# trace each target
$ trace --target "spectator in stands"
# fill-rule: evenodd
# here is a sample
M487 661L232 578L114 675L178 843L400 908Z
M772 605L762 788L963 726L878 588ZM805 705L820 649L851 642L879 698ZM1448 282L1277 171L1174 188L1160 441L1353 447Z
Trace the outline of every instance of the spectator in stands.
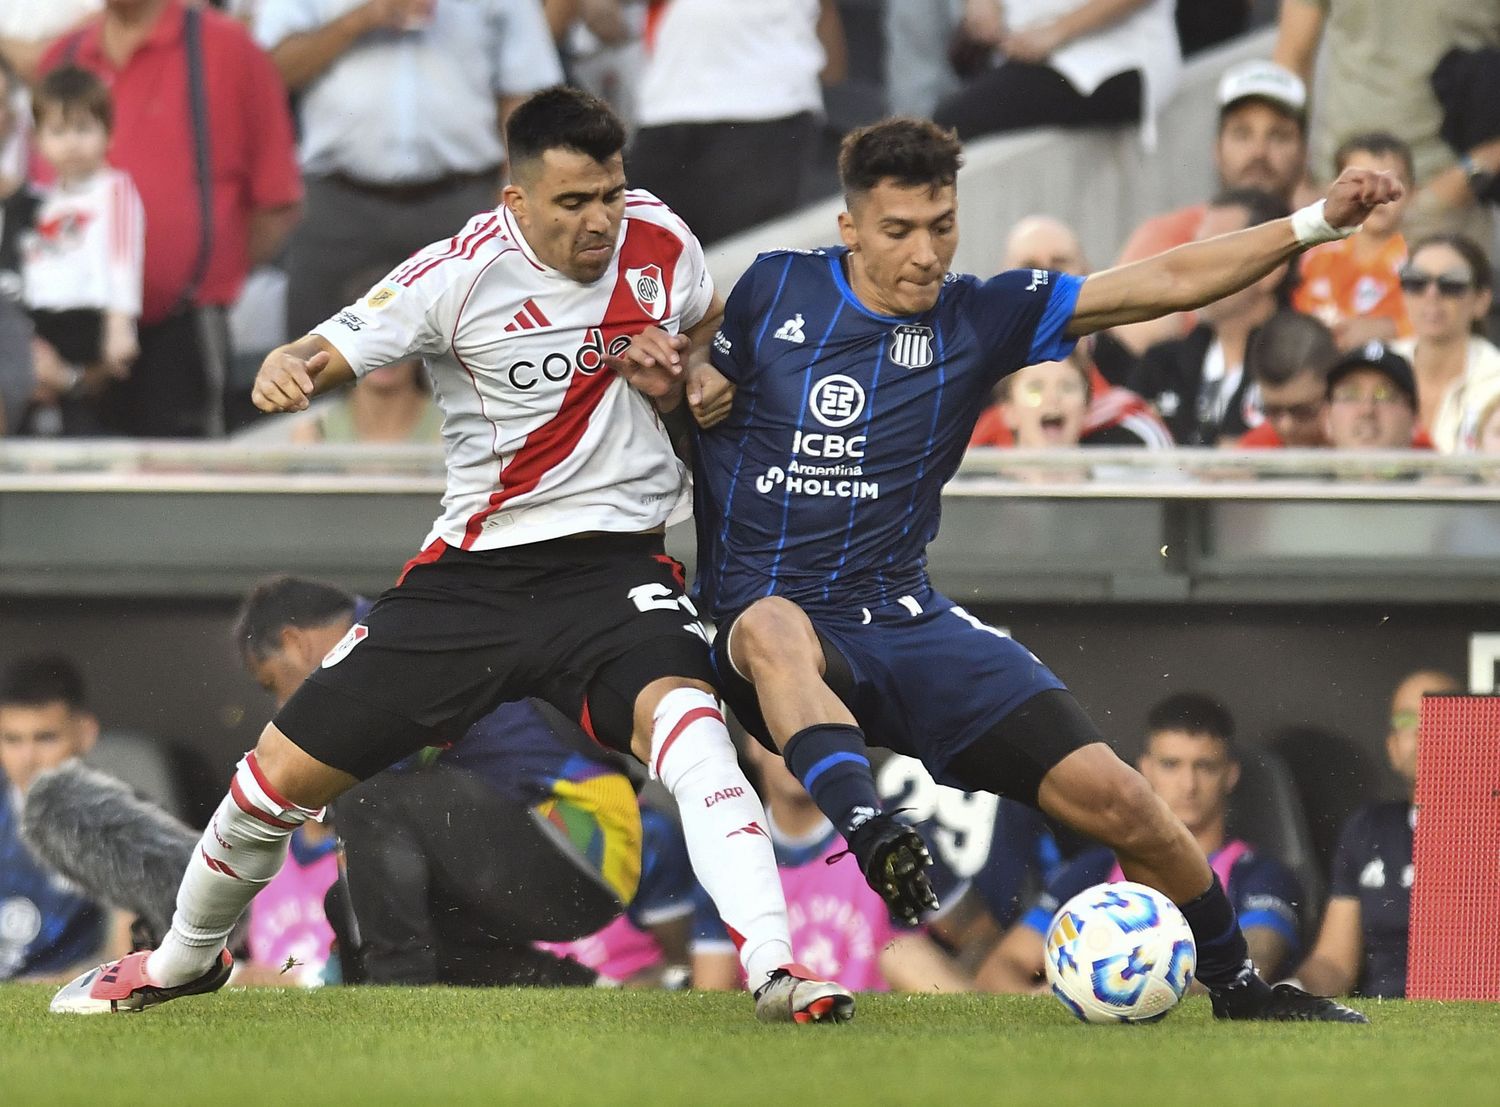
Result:
M1172 446L1171 433L1144 400L1134 393L1111 382L1122 380L1135 360L1108 331L1081 340L1076 351L1087 372L1089 401L1079 441L1087 445L1142 445L1159 448ZM1076 234L1065 222L1046 216L1030 216L1018 221L1008 238L1002 268L1055 270L1083 277L1091 272ZM982 413L969 444L977 446L1004 446L1014 443L1009 423L998 402Z
M101 422L108 433L189 438L222 433L229 355L226 314L252 265L277 254L298 217L301 192L284 89L271 63L237 21L215 10L174 0L107 0L103 13L52 45L44 58L43 71L74 63L99 74L112 89L115 119L109 162L132 177L144 203L146 224L143 300L138 356L127 379L112 383L100 399Z
M984 135L1050 126L1074 127L1142 123L1149 142L1153 139L1155 114L1175 88L1181 68L1181 56L1173 19L1172 0L967 0L963 27L969 40L994 51L997 63L982 69L938 106L932 117L967 141Z
M22 267L23 293L39 341L46 342L71 371L65 388L45 385L37 399L40 405L54 404L63 434L93 434L100 430L94 401L109 381L127 379L139 350L136 328L142 301L144 214L141 199L129 175L104 162L114 120L110 92L95 73L73 65L53 69L39 82L33 97L37 149L54 178L44 191L30 232L26 235Z
M17 659L8 669L0 686L0 979L61 979L80 971L87 963L119 956L129 950L129 923L123 917L81 897L70 885L36 861L18 836L21 811L30 784L37 774L88 752L98 739L99 723L88 707L83 678L70 659L54 656Z
M1129 386L1157 408L1179 445L1215 445L1222 437L1237 438L1259 419L1244 366L1245 354L1256 329L1270 319L1278 307L1278 289L1287 274L1283 264L1249 287L1199 309L1197 326L1185 337L1161 342L1146 351L1128 379ZM1247 188L1220 193L1209 205L1196 233L1200 239L1257 225L1285 216L1288 212L1276 196Z
M1327 374L1324 434L1330 446L1338 450L1382 450L1431 447L1417 439L1417 386L1409 361L1380 342L1370 342L1337 361Z
M371 983L528 984L593 984L595 971L532 947L534 940L565 941L596 932L635 896L640 872L642 827L633 787L605 753L554 711L526 702L504 705L474 725L450 751L430 749L362 783L338 803L332 813L347 852L349 891L360 926L364 972ZM324 583L281 576L259 584L242 605L235 633L247 670L279 703L284 703L321 660L345 638L368 603Z
M1148 714L1146 739L1138 765L1151 787L1196 837L1235 906L1254 963L1268 973L1279 972L1298 951L1301 889L1294 874L1278 859L1256 854L1249 843L1226 837L1227 802L1240 777L1232 717L1219 701L1198 692L1175 693L1154 706ZM987 991L1026 993L1044 991L1044 935L1057 908L1070 897L1097 883L1124 879L1112 853L1102 846L1078 854L1048 885L1045 892L1000 941L977 975L978 987Z
M607 101L629 127L636 121L639 86L645 63L644 31L650 5L644 0L549 0L547 8L569 80ZM559 35L556 30L555 11L565 16L565 27Z
M648 58L638 94L638 131L627 154L627 169L632 185L651 191L678 213L705 246L790 211L801 199L816 143L823 103L820 85L842 82L846 66L843 30L835 0L792 0L776 5L739 3L734 0L668 0L654 8L647 35Z
M774 846L787 903L793 949L812 972L836 977L853 991L971 991L972 982L925 932L901 929L892 919L883 900L868 887L855 863L828 864L836 855L847 852L845 843L780 757L749 737L742 744L766 810L766 831ZM733 944L706 893L699 892L692 947L694 988L730 989L745 986Z
M1500 388L1495 388L1484 401L1475 407L1473 418L1473 441L1467 452L1487 454L1500 454Z
M1391 766L1405 785L1402 800L1372 804L1355 813L1342 828L1332 868L1330 894L1315 944L1295 973L1300 986L1318 995L1358 994L1378 998L1401 998L1405 993L1415 810L1412 803L1416 779L1420 710L1423 695L1462 690L1453 676L1424 669L1410 674L1399 683L1393 695L1386 747Z
M999 383L1000 411L1017 447L1030 449L1053 449L1074 447L1080 444L1089 398L1089 372L1075 352L1065 360L1036 363L1010 374Z
M930 118L940 101L959 88L960 78L954 67L953 55L963 49L957 36L962 26L966 0L903 0L883 4L883 27L885 46L884 86L891 115ZM983 54L986 61L992 51L985 49Z
M1275 60L1309 80L1321 46L1326 45L1326 62L1309 167L1314 183L1332 179L1333 151L1353 134L1389 129L1408 144L1413 155L1419 192L1407 216L1409 234L1416 238L1440 230L1460 230L1487 242L1489 219L1475 201L1474 184L1500 169L1500 139L1466 151L1467 165L1442 139L1443 109L1430 82L1441 58L1452 48L1500 47L1500 0L1438 0L1414 4L1404 0L1282 0Z
M1213 156L1220 191L1252 189L1272 194L1288 207L1306 164L1306 89L1303 81L1282 67L1254 59L1227 69L1218 86L1219 120ZM1123 264L1151 256L1202 237L1200 228L1209 204L1194 204L1150 218L1133 230L1116 264ZM1193 316L1180 314L1115 329L1116 336L1138 355L1154 344L1186 334L1194 324Z
M17 432L30 402L34 384L31 324L22 304L20 264L22 234L32 226L37 198L25 185L24 174L8 174L0 167L0 437ZM20 130L20 117L14 105L21 85L4 57L0 54L0 150Z
M1328 446L1323 429L1326 400L1326 376L1338 353L1332 332L1314 317L1283 308L1257 329L1246 350L1245 365L1255 396L1261 422L1232 443L1239 448L1312 448Z
M1206 3L1189 0L1177 0L1175 20L1182 51L1185 56L1190 56L1210 47L1233 39L1244 33L1250 24L1254 0L1218 0Z
M1493 271L1481 247L1462 235L1440 234L1417 241L1400 278L1413 328L1413 337L1394 343L1394 349L1411 362L1416 375L1420 425L1428 430L1437 449L1447 454L1459 450L1473 432L1464 419L1472 394L1500 380L1500 350L1483 335L1484 320L1491 305Z
M332 5L316 0L261 0L255 12L254 32L299 100L301 160L307 191L307 216L293 238L288 257L288 331L299 336L349 303L342 294L351 276L389 258L406 256L451 234L477 212L496 206L505 156L501 129L510 112L526 95L562 81L562 68L539 0L370 0Z
M1300 260L1300 284L1292 299L1296 309L1316 316L1333 329L1340 349L1350 349L1372 340L1387 341L1408 337L1412 332L1398 276L1408 253L1400 227L1414 187L1414 170L1409 148L1399 139L1385 131L1353 136L1340 147L1336 157L1338 173L1350 166L1390 173L1402 181L1406 191L1400 199L1372 213L1356 234L1342 240L1324 244L1305 253Z

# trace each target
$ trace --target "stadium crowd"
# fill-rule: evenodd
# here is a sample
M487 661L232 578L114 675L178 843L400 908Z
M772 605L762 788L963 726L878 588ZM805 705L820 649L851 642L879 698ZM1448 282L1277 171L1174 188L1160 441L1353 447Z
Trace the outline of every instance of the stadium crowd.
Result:
M402 259L494 202L506 168L500 124L521 97L566 78L607 96L633 125L629 177L667 201L707 245L785 213L828 188L837 127L887 111L933 116L967 138L1040 126L1138 126L1149 149L1159 110L1175 89L1182 58L1275 14L1267 4L1087 0L810 0L771 7L698 0L520 0L451 6L439 0L229 0L221 10L180 0L78 0L41 6L9 0L0 5L0 183L5 210L0 256L0 429L17 435L217 436L253 420L247 371L262 351L327 319ZM1025 421L1024 445L1406 446L1464 454L1500 440L1500 353L1488 338L1500 113L1494 110L1500 19L1492 3L1381 6L1366 28L1337 0L1284 0L1274 59L1231 67L1218 86L1219 128L1209 151L1221 187L1203 202L1119 228L1121 262L1280 215L1348 164L1388 170L1416 189L1361 231L1199 314L1119 327L1076 355L1083 395L1060 368L1061 389L1010 381L976 430L975 445L1008 445ZM401 370L294 432L298 441L431 441L437 428L417 373ZM1263 327L1283 309L1309 315L1331 330L1337 355L1308 330L1297 349L1262 338ZM1050 226L1058 254L1010 250L995 268L1046 261L1075 274L1089 271L1066 226ZM1332 389L1327 376L1338 358L1361 356L1389 387ZM1265 399L1295 379L1297 404ZM1310 86L1320 48L1326 71ZM1410 442L1395 432L1413 414Z
M1148 150L1185 56L1244 32L1269 5L1128 0L800 0L767 6L720 0L237 0L214 6L184 0L0 1L0 433L22 437L129 436L347 442L438 441L442 424L419 361L388 366L301 415L255 419L244 365L355 301L405 258L494 204L507 172L501 125L525 96L567 79L605 95L632 126L628 174L675 209L707 246L783 214L827 187L831 104L852 94L867 118L890 111L934 118L966 139L1046 126L1136 128ZM1491 342L1493 203L1500 193L1500 1L1377 3L1367 20L1339 0L1281 0L1275 57L1232 66L1218 83L1213 196L1119 231L1121 262L1283 217L1347 166L1391 172L1411 190L1361 227L1196 313L1114 328L1005 379L977 423L971 446L1052 449L1083 445L1500 452L1500 350ZM724 925L692 877L669 799L622 763L572 734L566 721L535 709L379 775L333 805L329 824L304 823L283 876L261 896L239 942L251 955L245 983L350 981L744 986ZM942 912L907 927L849 864L828 868L840 835L778 759L747 738L740 749L764 801L800 961L857 989L1028 991L1038 988L1044 921L1075 890L1119 874L1114 858L1010 801L943 791L910 759L890 758L880 778L888 799L915 807L934 849ZM1310 812L1266 816L1228 713L1213 696L1180 691L1158 705L1138 746L1141 771L1212 859L1262 969L1325 994L1401 995L1411 858L1416 703L1456 682L1424 671L1394 690L1387 750L1407 795L1354 813L1331 855L1298 872L1282 856ZM127 948L126 924L23 852L19 826L31 778L89 750L99 733L78 673L64 658L16 663L0 689L0 977L63 979L79 964ZM236 634L246 665L280 702L350 626L358 600L326 585L280 580L248 599ZM1016 224L996 268L1093 272L1073 228L1043 212ZM494 873L459 858L434 811L457 810L528 845ZM235 350L230 316L247 295L273 305L258 348ZM352 898L359 938L329 923L331 887ZM517 911L518 888L551 894L540 912ZM1288 774L1272 755L1256 754L1263 774ZM507 758L528 766L523 786L506 773Z

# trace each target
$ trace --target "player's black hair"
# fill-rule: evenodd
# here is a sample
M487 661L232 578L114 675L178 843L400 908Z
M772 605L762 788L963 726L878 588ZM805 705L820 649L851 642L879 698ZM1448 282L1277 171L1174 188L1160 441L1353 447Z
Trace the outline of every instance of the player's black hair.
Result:
M602 163L623 150L626 134L623 123L606 101L580 89L559 85L536 92L517 107L506 124L506 146L512 166L536 159L549 149L565 149L584 154Z
M279 648L281 632L288 627L322 627L341 619L352 619L356 599L348 592L328 583L283 574L257 584L245 598L238 613L233 634L244 658L263 661Z
M1410 188L1416 180L1413 155L1410 147L1406 142L1390 132L1382 131L1372 131L1357 134L1345 140L1337 149L1334 156L1335 170L1340 173L1346 167L1348 160L1354 153L1363 152L1378 156L1394 156L1401 162L1403 169L1403 181Z
M1248 220L1247 226L1252 227L1288 216L1291 212L1281 199L1267 192L1252 188L1233 188L1220 191L1209 202L1209 206L1214 208L1241 207L1247 212Z
M54 108L60 109L65 116L78 112L95 117L108 132L113 129L113 104L109 89L95 73L75 65L63 65L47 73L36 86L32 95L32 109L35 122L40 125L47 111Z
M1223 743L1231 757L1235 755L1233 718L1227 708L1217 699L1204 693L1188 691L1171 694L1153 706L1147 716L1147 747L1151 735L1170 730L1211 737Z
M1312 371L1321 383L1339 354L1332 331L1315 317L1286 308L1278 311L1252 334L1245 356L1245 370L1255 381L1276 386L1283 385L1301 373Z
M0 684L0 705L38 707L61 702L72 711L87 711L87 699L84 679L77 665L70 659L61 655L36 655L16 660L8 667Z
M890 179L905 187L927 185L934 189L953 184L963 162L961 145L954 131L943 128L929 120L897 116L851 131L842 141L838 161L838 168L846 199L872 189L883 180Z

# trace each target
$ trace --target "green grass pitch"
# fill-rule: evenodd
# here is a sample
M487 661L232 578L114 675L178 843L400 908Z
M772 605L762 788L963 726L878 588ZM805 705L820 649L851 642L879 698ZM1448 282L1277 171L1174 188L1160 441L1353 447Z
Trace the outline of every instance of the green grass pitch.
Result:
M891 1104L940 1107L959 1104L1152 1105L1455 1105L1500 1103L1500 1004L1365 1003L1373 1026L1227 1025L1213 1022L1206 1000L1192 998L1161 1024L1143 1027L1089 1027L1073 1022L1051 998L860 996L857 1019L848 1026L761 1026L744 995L644 992L351 988L307 992L232 989L127 1017L66 1018L46 1013L51 987L0 986L0 1104L256 1104L416 1104L786 1105Z

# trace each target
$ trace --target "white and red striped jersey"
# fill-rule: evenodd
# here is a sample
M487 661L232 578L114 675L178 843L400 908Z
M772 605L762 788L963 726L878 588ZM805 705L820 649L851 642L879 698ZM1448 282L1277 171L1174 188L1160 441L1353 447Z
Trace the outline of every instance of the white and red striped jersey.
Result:
M85 309L116 311L135 318L141 313L145 220L141 199L128 174L106 166L82 182L67 186L55 185L45 191L32 230L24 236L22 251L23 300L32 309L54 311Z
M685 516L690 507L689 481L649 400L602 364L605 354L622 352L632 337L653 324L674 333L698 323L711 305L713 289L700 245L682 221L649 193L631 190L612 265L597 282L582 285L539 260L505 207L474 217L459 234L416 253L360 300L313 330L336 347L358 374L414 356L425 358L444 417L447 481L443 512L425 542L483 550L519 545L590 531L642 532Z

